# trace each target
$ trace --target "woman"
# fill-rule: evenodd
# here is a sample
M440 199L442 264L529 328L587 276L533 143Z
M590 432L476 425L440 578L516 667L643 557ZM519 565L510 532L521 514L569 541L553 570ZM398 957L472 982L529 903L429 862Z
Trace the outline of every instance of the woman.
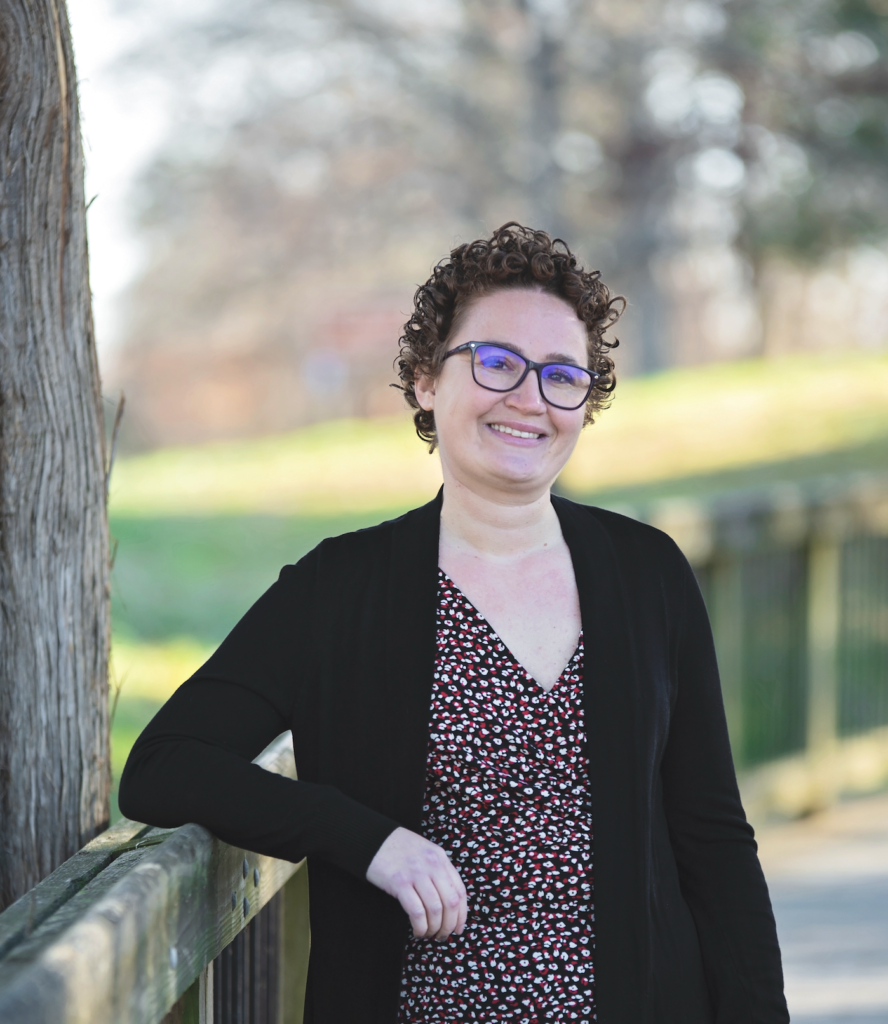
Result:
M485 239L457 248L419 289L401 344L400 377L420 435L440 452L445 487L435 500L399 519L324 542L282 574L207 662L161 710L134 747L121 782L120 807L129 817L167 827L197 820L229 843L294 861L309 857L312 945L305 1020L316 1023L600 1020L604 1024L768 1024L787 1021L778 945L768 894L736 787L708 621L692 572L671 539L649 526L551 495L550 487L615 383L604 332L616 320L621 301L547 234L509 224ZM292 728L299 782L271 775L249 761L285 728Z

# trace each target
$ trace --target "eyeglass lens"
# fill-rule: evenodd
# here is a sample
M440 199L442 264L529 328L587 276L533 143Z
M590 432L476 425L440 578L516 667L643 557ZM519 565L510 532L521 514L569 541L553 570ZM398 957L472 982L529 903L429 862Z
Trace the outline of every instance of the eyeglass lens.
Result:
M541 369L539 374L541 391L545 400L555 406L567 409L577 408L586 400L593 378L590 372L582 367L571 364L547 363ZM497 391L508 391L515 387L526 370L527 362L518 354L506 349L491 345L478 345L474 352L473 372L476 382L486 388Z

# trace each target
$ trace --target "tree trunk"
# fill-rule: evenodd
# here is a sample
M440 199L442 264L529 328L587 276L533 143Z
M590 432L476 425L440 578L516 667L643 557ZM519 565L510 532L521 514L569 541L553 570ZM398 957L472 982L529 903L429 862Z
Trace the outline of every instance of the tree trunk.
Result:
M0 0L0 910L23 893L105 826L108 818L109 764L107 670L109 639L109 571L102 408L90 305L81 142L70 32L64 0Z

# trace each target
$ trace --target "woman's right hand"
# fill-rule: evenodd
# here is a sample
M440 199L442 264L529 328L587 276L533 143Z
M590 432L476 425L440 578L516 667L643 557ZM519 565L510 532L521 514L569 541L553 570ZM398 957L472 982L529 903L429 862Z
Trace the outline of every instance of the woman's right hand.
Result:
M442 848L405 828L397 828L380 847L367 870L367 880L398 900L410 919L415 937L442 939L463 932L467 915L467 895L462 879Z

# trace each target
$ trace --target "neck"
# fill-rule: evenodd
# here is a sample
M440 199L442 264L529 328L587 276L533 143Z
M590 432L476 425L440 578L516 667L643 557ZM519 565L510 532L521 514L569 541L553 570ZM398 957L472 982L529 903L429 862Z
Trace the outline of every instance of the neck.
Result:
M446 481L442 506L440 542L442 546L461 553L497 560L510 561L522 558L536 550L555 546L561 542L560 524L551 502L549 489L533 500L508 501L493 495L480 495L452 479Z

